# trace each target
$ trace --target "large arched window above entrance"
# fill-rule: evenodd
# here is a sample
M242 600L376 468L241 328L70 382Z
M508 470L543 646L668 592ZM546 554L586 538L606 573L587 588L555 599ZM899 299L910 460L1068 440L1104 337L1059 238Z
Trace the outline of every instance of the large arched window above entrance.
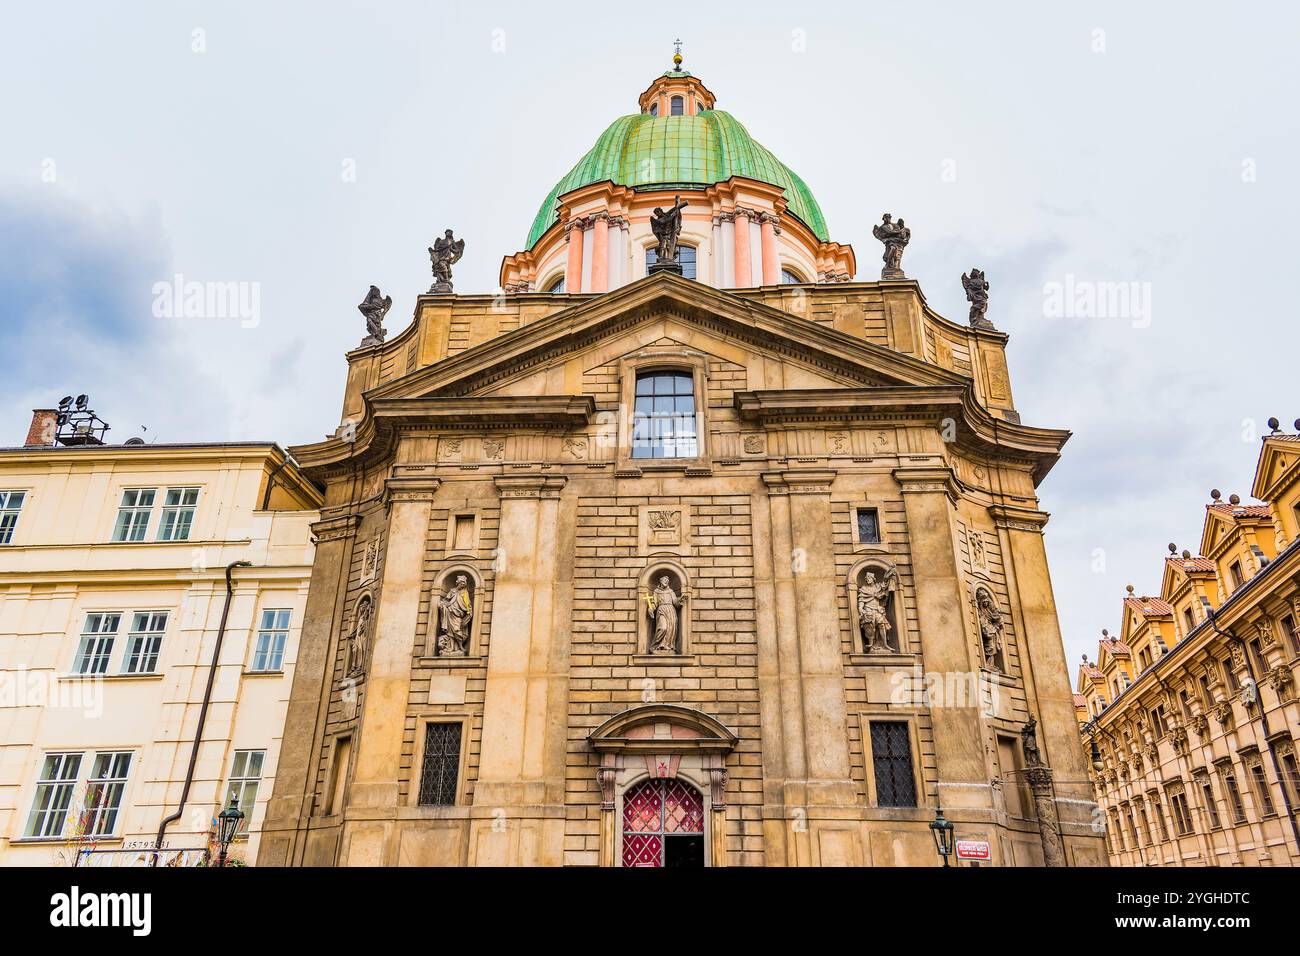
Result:
M701 791L680 779L652 779L643 781L626 792L623 799L622 865L626 867L671 868L703 867L704 863L704 805Z
M682 268L681 277L692 280L697 279L697 248L684 244L678 244L678 261ZM658 260L656 247L651 246L646 249L645 259L647 271Z

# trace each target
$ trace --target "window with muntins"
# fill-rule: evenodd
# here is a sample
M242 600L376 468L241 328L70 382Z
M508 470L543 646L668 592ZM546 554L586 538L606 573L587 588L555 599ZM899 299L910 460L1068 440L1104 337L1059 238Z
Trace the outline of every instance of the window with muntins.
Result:
M128 635L127 649L122 668L123 674L151 674L157 672L161 646L169 615L165 612L136 612L133 616L131 629Z
M642 782L624 795L623 815L622 865L626 867L651 868L682 868L703 866L704 807L701 793L685 781L677 779L654 778Z
M877 805L884 807L916 807L916 794L908 727L905 722L882 722L871 722L871 742Z
M633 459L672 458L693 458L699 455L693 374L673 371L657 371L638 374L636 379L631 450Z
M25 501L26 491L0 491L0 545L6 545L11 543L14 532L22 506Z
M456 800L461 742L461 725L457 723L428 723L426 728L423 760L421 770L418 801L420 805L454 805Z
M682 277L693 280L697 279L697 248L679 243L678 250L678 261L682 269ZM646 249L646 261L647 273L652 265L658 261L656 248L652 246Z
M72 668L74 674L106 674L121 616L121 613L91 613L87 615Z
M247 834L254 811L264 763L265 750L240 750L235 752L226 797L222 808L229 807L233 798L238 800L238 808L245 814L239 825L238 836Z
M158 534L158 541L180 541L189 540L199 489L197 488L169 488L166 492Z
M136 542L145 541L156 494L156 488L130 488L123 491L112 540L116 542Z
M282 670L284 653L290 623L291 609L263 609L251 670L256 671L268 671L273 672Z
M859 542L866 544L880 544L880 532L878 511L874 508L859 508L856 512L858 535Z
M83 753L52 753L45 755L36 789L25 835L30 838L61 837L78 779Z

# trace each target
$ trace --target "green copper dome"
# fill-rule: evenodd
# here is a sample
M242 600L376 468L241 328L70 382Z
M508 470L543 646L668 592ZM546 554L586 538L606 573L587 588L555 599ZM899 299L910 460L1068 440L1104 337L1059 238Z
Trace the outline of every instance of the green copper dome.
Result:
M823 242L830 239L820 207L805 183L763 146L753 140L742 124L725 111L707 110L696 115L664 116L637 114L621 117L608 127L591 150L547 195L529 232L526 247L530 249L558 217L557 198L573 190L607 180L627 187L703 187L739 176L782 187L788 212L798 218Z

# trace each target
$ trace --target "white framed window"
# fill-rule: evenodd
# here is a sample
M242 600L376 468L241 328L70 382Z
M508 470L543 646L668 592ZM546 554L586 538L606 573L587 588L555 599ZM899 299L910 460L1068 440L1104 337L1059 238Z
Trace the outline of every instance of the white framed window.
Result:
M153 488L128 488L123 491L112 539L115 542L136 542L145 541L157 490Z
M697 437L696 394L692 372L667 369L640 373L636 375L631 455L633 459L652 458L692 458L700 455Z
M127 647L122 667L122 674L152 674L157 672L161 646L168 619L168 613L164 611L134 612Z
M111 836L115 834L132 757L131 751L96 752L91 761L81 801L73 806L80 770L85 764L83 753L54 753L45 755L28 822L26 836L37 838L56 838L64 836L71 824L71 837Z
M257 795L261 779L265 755L265 750L237 750L234 754L230 776L225 798L221 810L231 805L232 798L238 800L238 807L244 814L237 835L246 835L255 809Z
M284 651L287 640L291 614L290 609L263 609L252 666L252 671L282 671Z
M165 495L158 533L158 541L183 541L189 539L199 491L198 487L168 488Z
M122 614L114 612L93 612L87 614L72 667L72 672L76 674L107 674L108 665Z
M83 753L50 753L45 755L38 780L25 834L29 838L58 837L62 834L77 783Z
M26 497L26 491L12 491L0 491L0 545L5 545L11 543L14 530L18 521L18 517Z

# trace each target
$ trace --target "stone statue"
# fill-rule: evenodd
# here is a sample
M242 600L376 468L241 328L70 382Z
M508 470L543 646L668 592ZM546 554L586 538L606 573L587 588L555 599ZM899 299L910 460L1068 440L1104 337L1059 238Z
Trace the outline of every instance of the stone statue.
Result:
M451 229L446 229L444 237L435 240L434 245L429 248L434 284L430 287L429 294L449 294L453 291L451 267L462 257L465 244L464 239L456 240Z
M905 278L901 265L903 251L910 241L910 228L906 227L903 218L893 223L891 214L885 213L882 217L882 223L873 227L873 236L883 243L885 248L883 256L884 268L881 274L882 279Z
M681 210L689 204L676 195L674 205L668 211L656 206L652 213L651 220L652 232L658 243L656 250L656 261L650 267L650 272L669 271L681 275L681 268L678 262L678 240L682 225Z
M356 610L356 618L349 646L347 676L356 678L364 674L367 662L371 625L372 603L368 594L359 600Z
M391 296L383 296L377 286L371 285L365 299L357 308L365 317L368 335L361 343L361 347L383 343L386 336L386 331L382 324L384 317L391 307L392 301Z
M1001 670L999 663L1001 653L1003 624L1002 614L990 592L981 587L976 593L976 607L985 660L990 669L997 671Z
M969 322L972 327L991 329L995 327L987 318L989 284L986 280L983 271L973 268L969 275L962 273L962 284L968 300L971 304L969 316Z
M879 647L885 650L895 649L889 638L890 625L887 611L897 579L897 569L890 565L879 582L874 571L868 570L862 583L857 592L857 611L866 651L871 652Z
M654 623L654 631L651 637L649 649L651 653L674 654L679 653L679 610L688 599L685 593L679 595L673 590L669 575L660 575L656 589L647 596L647 612Z
M1022 746L1027 768L1036 768L1044 766L1036 735L1036 718L1031 716L1027 723L1023 726L1021 732Z
M473 612L473 605L466 574L457 574L452 585L439 599L439 631L437 646L439 656L464 656L468 650Z

